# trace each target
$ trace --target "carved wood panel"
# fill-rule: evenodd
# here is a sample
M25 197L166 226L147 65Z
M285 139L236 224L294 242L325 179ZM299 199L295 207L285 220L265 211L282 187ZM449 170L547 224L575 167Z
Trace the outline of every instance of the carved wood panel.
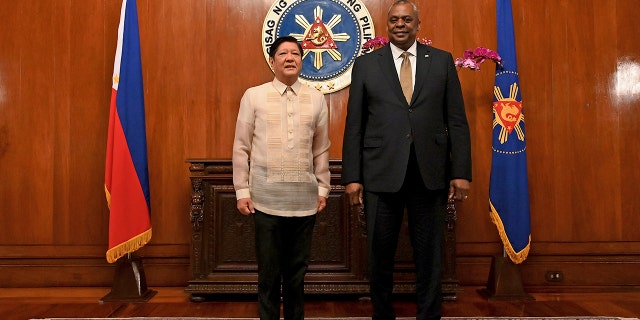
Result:
M257 269L255 254L253 218L237 213L235 194L232 183L232 169L230 160L200 160L189 160L192 189L190 220L192 225L191 266L191 277L186 291L191 293L191 300L200 301L213 294L240 294L257 292ZM317 216L312 245L312 255L305 285L306 292L312 294L368 294L366 251L366 228L363 211L350 207L344 194L344 187L340 185L340 161L334 160L330 165L332 186L326 210ZM443 292L447 300L455 300L457 287L455 272L455 209L447 216L448 226L445 263L443 278ZM415 288L410 246L406 229L401 237L397 260L396 286L394 290L399 293L412 293Z

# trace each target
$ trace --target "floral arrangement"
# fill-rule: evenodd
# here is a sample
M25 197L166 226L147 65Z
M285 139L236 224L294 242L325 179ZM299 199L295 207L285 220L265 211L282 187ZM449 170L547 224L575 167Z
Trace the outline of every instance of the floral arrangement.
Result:
M371 39L365 42L362 47L365 53L378 49L386 45L389 41L387 38L378 36Z
M487 60L490 60L494 62L499 65L502 65L502 59L497 52L487 48L483 47L478 47L473 50L469 49L465 50L463 57L455 59L454 64L459 68L468 68L476 71L480 70L480 65Z
M476 71L480 70L480 65L487 60L491 60L497 64L502 66L502 59L496 51L483 47L478 47L473 50L469 49L465 50L463 57L455 59L454 64L459 68L467 68ZM389 44L389 40L385 37L378 36L371 39L364 43L362 47L364 53L368 53ZM416 40L421 43L427 45L432 45L432 40L425 38L417 38Z
M365 54L366 53L373 51L382 47L386 45L389 41L386 37L382 37L378 36L373 38L369 40L363 44L362 48ZM431 45L432 41L430 39L424 38L417 38L416 40L421 43L425 45Z

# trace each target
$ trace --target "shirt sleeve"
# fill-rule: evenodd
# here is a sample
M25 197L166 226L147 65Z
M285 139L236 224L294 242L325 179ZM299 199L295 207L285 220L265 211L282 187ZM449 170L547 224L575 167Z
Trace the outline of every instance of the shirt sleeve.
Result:
M314 174L318 182L318 194L324 197L328 197L330 189L329 155L329 151L330 143L328 135L328 107L324 95L320 95L320 110L315 130L312 147L314 168Z
M249 185L249 160L251 156L251 149L255 126L255 114L251 102L251 95L248 89L241 99L238 116L236 124L232 158L233 176L233 182L237 199L250 198Z

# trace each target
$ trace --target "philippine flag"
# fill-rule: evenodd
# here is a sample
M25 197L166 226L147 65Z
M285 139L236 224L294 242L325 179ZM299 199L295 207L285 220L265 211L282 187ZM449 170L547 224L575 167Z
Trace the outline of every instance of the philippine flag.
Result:
M123 256L139 249L150 241L152 234L150 215L150 201L146 137L145 115L138 21L136 4L136 0L123 0L122 4L114 66L106 158L105 183L106 198L110 208L109 227L109 242L106 256L108 263L113 263Z

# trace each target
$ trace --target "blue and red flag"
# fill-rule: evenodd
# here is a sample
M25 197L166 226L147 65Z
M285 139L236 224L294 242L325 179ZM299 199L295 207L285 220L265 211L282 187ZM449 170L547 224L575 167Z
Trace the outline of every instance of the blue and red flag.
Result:
M106 158L105 183L106 198L110 208L109 227L109 242L106 256L108 263L113 263L123 256L137 250L150 241L152 233L150 214L150 203L146 135L144 98L137 10L136 0L123 0L118 31L118 39L114 66Z
M497 228L506 253L514 263L522 263L527 257L529 252L531 239L530 224L530 212L528 186L524 112L521 95L517 65L514 29L511 4L511 0L497 0L497 31L498 51L502 59L502 64L496 66L494 89L492 143L492 161L489 192L490 208L490 217Z

